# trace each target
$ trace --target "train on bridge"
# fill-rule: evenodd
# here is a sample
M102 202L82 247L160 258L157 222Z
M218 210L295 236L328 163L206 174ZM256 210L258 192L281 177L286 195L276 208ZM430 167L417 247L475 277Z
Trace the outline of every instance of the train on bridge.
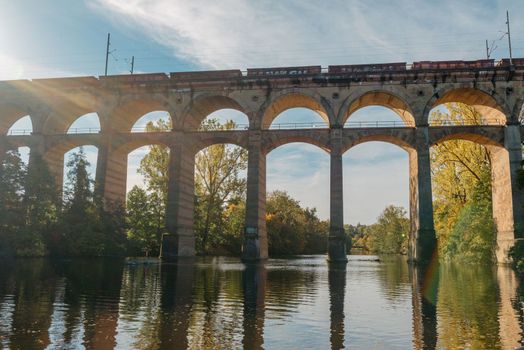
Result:
M473 60L419 61L409 64L405 62L370 64L334 65L323 68L319 65L315 66L304 66L261 68L249 68L244 72L238 69L184 72L158 73L127 75L101 76L100 80L108 82L122 83L171 81L176 82L206 81L221 80L231 80L247 78L271 78L305 76L317 76L323 74L335 76L340 75L356 75L411 72L416 71L449 71L472 70L491 70L499 68L507 69L524 67L524 58L513 58L510 65L510 59L505 58L500 60L488 59Z

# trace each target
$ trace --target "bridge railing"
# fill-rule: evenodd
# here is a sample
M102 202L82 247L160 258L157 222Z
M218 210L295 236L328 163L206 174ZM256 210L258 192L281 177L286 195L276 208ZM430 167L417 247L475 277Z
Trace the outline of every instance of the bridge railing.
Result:
M487 126L491 125L496 126L503 126L507 123L504 119L498 118L482 118L479 120L458 120L454 119L430 120L429 123L430 127L433 126Z
M414 127L414 125L411 125L402 121L349 121L344 124L344 128L380 128L401 127Z
M12 129L14 130L9 130L7 134L9 136L16 136L31 135L33 131L30 129Z
M98 133L100 132L100 128L96 127L96 128L85 127L83 128L70 128L67 133L68 134L91 134Z
M275 130L300 129L325 129L329 128L329 127L328 123L322 122L310 122L308 123L277 123L263 126L264 129Z
M453 120L449 119L435 120L429 122L429 127L440 126L504 126L506 121L499 118L483 118L479 121L473 120ZM404 127L409 128L414 126L408 123L401 121L349 121L344 124L344 128L400 128ZM263 126L264 129L273 130L313 129L328 129L330 124L323 122L310 122L308 123L277 123ZM66 134L93 134L100 133L100 128L96 127L94 128L87 127L83 128L70 128ZM25 136L30 135L34 132L30 129L13 129L8 131L7 136ZM240 131L249 129L249 124L236 124L233 128L225 130L205 130L199 129L194 131L202 132L213 131ZM141 127L133 127L131 130L132 133L144 133L149 132L145 126ZM153 132L168 132L171 130L156 130ZM521 125L524 125L524 120L520 120Z

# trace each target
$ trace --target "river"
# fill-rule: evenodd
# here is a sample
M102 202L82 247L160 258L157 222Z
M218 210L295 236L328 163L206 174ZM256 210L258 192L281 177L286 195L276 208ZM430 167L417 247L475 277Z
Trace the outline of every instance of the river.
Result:
M497 266L431 265L425 269L413 268L402 258L380 258L351 255L346 268L329 267L324 256L304 256L291 259L271 259L263 265L244 265L237 258L212 257L162 264L157 259L103 260L57 260L35 259L3 261L0 270L0 348L7 349L295 349L513 349L523 340L523 304L524 296L511 269Z

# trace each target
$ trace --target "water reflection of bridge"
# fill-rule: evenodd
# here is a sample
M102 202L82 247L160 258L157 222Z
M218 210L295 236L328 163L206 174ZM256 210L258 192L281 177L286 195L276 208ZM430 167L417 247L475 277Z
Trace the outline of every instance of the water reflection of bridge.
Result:
M386 346L394 342L386 336L395 334L396 328L383 328L389 323L366 327L376 332L376 339L352 339L361 318L378 317L374 312L363 314L356 306L354 277L343 265L306 267L281 270L273 261L268 267L262 264L242 265L232 261L186 261L175 264L124 264L114 261L83 261L54 262L29 260L20 262L0 271L0 344L6 348L41 349L48 347L77 348L83 346L88 349L137 348L171 349L176 348L216 348L220 347L254 349L269 348L281 341L289 341L294 348L302 341L297 334L323 348L329 343L334 350L362 343ZM452 265L427 269L411 268L403 261L398 264L372 263L381 286L379 294L391 309L387 316L398 315L388 322L395 324L404 321L397 298L411 304L411 325L402 325L411 332L414 349L460 348L469 345L473 348L512 349L522 340L523 326L515 276L511 269L500 267L489 270L482 266L455 269ZM291 325L296 322L303 326L303 319L316 321L309 330ZM399 290L411 291L411 297L400 296ZM311 308L313 302L322 309Z
M95 145L98 149L96 191L108 200L124 202L126 193L127 154L144 145L158 144L170 148L167 224L171 236L166 255L191 256L195 254L193 227L194 157L199 150L217 143L235 144L248 150L247 199L243 257L247 261L267 258L267 238L265 220L265 199L266 155L279 146L293 142L304 142L318 146L330 154L330 218L329 259L336 261L346 261L343 222L342 154L359 143L381 141L397 145L409 153L410 173L411 254L414 259L428 259L435 247L429 152L431 145L448 140L463 139L486 145L492 154L493 210L497 233L497 257L500 262L507 262L507 251L514 241L516 228L522 225L523 192L517 189L515 171L521 167L521 129L519 121L524 102L523 67L462 65L452 67L437 65L415 65L410 69L400 69L394 65L374 66L363 69L330 70L327 74L308 67L251 70L252 75L243 76L239 71L135 75L131 76L90 77L0 82L0 154L13 147L29 146L33 155L39 153L45 158L60 184L62 183L64 155L68 150L81 145ZM482 116L481 125L433 125L430 116L431 109L449 101L472 105ZM200 131L200 123L211 113L226 107L245 113L249 124L232 131ZM377 122L351 123L351 115L358 110L373 105L383 106L397 113L403 122L387 125ZM272 123L281 112L294 107L308 108L318 113L325 122L320 125L277 125ZM152 110L169 112L173 129L167 132L131 132L135 121ZM78 117L96 111L100 121L100 133L89 129L67 134L68 128ZM23 132L7 134L11 125L26 114L30 116L33 128L30 136Z

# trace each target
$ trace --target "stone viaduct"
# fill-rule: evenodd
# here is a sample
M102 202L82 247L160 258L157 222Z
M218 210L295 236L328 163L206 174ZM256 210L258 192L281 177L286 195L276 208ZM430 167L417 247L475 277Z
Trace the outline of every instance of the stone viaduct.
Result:
M331 69L324 73L318 66L306 67L254 69L245 74L238 70L161 74L152 74L24 80L0 82L0 158L11 148L25 146L42 155L61 185L65 152L80 145L95 145L98 149L95 190L107 200L124 202L126 194L127 158L129 152L144 145L159 144L170 148L168 199L166 221L168 233L164 240L163 255L177 257L195 255L195 240L193 232L194 170L195 153L206 147L218 143L234 144L248 149L247 200L244 239L242 250L244 260L265 259L268 251L265 217L266 185L266 155L277 146L293 142L306 142L320 147L330 154L330 230L327 253L330 261L346 261L346 244L344 240L342 154L355 145L370 141L385 141L399 146L409 153L410 214L411 218L410 253L414 260L428 259L435 250L436 239L434 227L429 149L432 145L446 140L465 139L485 145L492 153L493 213L496 225L496 254L499 262L507 262L507 252L522 229L524 195L516 186L516 171L521 168L521 142L523 130L519 122L524 102L523 66L441 69L419 67L399 69L392 64L391 68L369 69ZM431 108L447 102L461 102L475 107L487 121L481 125L432 125L429 116ZM355 111L371 105L384 106L396 112L404 122L404 126L348 128L343 126ZM326 127L274 130L269 125L283 111L296 107L308 108L318 113L326 121ZM228 107L243 112L249 118L249 126L241 130L219 131L201 131L198 126L209 113ZM174 128L168 132L130 133L136 120L150 111L168 111ZM67 134L68 128L79 116L96 111L100 119L101 131L95 134ZM26 114L32 119L33 131L30 135L7 135L10 126Z

